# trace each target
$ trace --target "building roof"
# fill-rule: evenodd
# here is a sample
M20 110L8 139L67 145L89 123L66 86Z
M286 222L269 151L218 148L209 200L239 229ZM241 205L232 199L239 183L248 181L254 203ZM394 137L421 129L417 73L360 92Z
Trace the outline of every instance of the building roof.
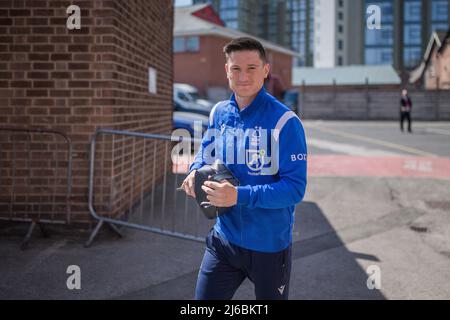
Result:
M450 44L450 29L447 31L441 30L433 32L430 38L428 45L421 62L410 74L409 82L414 83L421 79L431 58L432 53L434 48L437 47L440 53L446 46Z
M324 86L333 85L335 80L335 85L365 85L367 80L369 85L384 85L401 84L401 79L391 65L379 65L375 66L355 65L347 66L329 68L297 67L293 69L292 76L292 86L301 86L303 82L307 85Z
M208 35L212 35L230 39L242 37L251 37L260 41L265 48L277 52L293 56L300 57L299 53L270 42L237 30L228 28L209 22L194 15L197 11L198 12L211 4L199 4L194 6L182 7L175 7L174 32L174 36L185 36Z

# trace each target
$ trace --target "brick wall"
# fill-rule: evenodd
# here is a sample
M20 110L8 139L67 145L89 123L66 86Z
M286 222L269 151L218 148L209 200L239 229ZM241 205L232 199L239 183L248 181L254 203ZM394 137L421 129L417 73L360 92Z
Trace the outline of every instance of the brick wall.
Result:
M282 82L286 89L292 88L292 59L286 55L281 53L268 51L268 57L271 67L271 72L276 75L280 76Z
M166 134L170 134L172 111L172 43L173 9L171 0L148 1L144 0L106 0L72 1L44 0L0 0L0 120L2 125L27 128L43 128L59 130L67 134L73 142L73 175L71 205L72 221L83 222L90 221L87 212L88 156L90 135L99 127ZM107 184L113 184L115 198L111 199L111 188L100 198L109 203L113 200L113 213L129 204L124 199L130 200L131 181L123 180L117 185L116 177L124 173L119 170L130 170L131 158L125 153L135 141L129 140L116 148L114 153L104 150L100 174L107 175L100 179ZM69 5L78 5L81 10L81 30L68 30L66 26L67 15L66 10ZM157 69L157 94L149 94L148 89L148 67ZM157 159L156 168L162 168L162 159ZM162 172L157 169L158 175L146 179L158 179ZM3 150L3 157L8 157L7 150Z
M227 87L227 81L224 69L225 60L222 51L223 47L227 42L227 40L219 37L201 36L200 39L200 52L183 52L174 54L174 82L187 83L192 85L199 89L205 95L208 87Z

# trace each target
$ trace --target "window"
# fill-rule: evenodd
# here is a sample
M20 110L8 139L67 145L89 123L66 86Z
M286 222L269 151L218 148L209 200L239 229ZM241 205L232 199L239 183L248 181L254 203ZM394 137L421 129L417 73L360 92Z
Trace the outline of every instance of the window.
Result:
M306 30L306 24L305 23L301 23L300 26L300 32L304 33Z
M188 37L186 40L186 50L189 52L195 52L199 51L199 37L197 36L191 36L193 37Z
M365 64L370 65L391 64L393 63L393 49L391 48L367 48L365 51Z
M305 19L306 21L306 11L300 11L300 19L304 21Z
M183 101L188 102L190 102L190 100L184 93L180 92L178 92L177 96L179 96L177 97Z
M381 61L382 63L391 62L393 57L393 53L391 51L383 50L381 53Z
M383 21L388 22L393 22L394 18L394 7L393 0L392 2L384 3L380 4L382 13Z
M341 66L343 65L343 60L342 56L338 56L338 65Z
M189 37L175 37L173 43L173 47L174 53L189 52L194 52L199 51L199 37L197 36L193 36Z
M339 20L343 20L343 12L339 12L338 14L338 18Z
M391 25L383 25L383 28L380 30L375 29L371 30L366 28L366 35L365 44L368 45L392 45L393 43L393 26Z
M231 21L227 21L226 24L227 27L233 29L238 29L238 22L235 20Z
M185 50L185 46L184 37L175 37L173 43L173 49L175 53L182 52L186 51Z
M234 8L232 7L236 8L237 6L237 2L239 1L235 0L222 0L220 4L220 7L221 9Z
M421 44L421 27L422 26L418 25L413 24L415 25L405 25L404 28L404 44L407 45L417 44Z
M409 48L404 48L403 55L404 62L404 66L407 68L412 68L419 64L419 63L421 59L421 48L419 47L407 47Z
M338 32L341 33L343 32L343 27L344 26L340 25L338 27Z
M300 4L299 8L305 10L306 8L306 1L301 1Z
M449 24L447 23L433 23L431 27L432 31L431 29L432 32L438 30L448 30L449 26Z
M421 1L415 0L406 0L404 4L404 18L405 22L420 22L421 20L421 12L422 10Z
M393 15L394 11L394 1L388 1L384 0L382 3L382 0L374 1L371 0L369 1L366 0L366 10L370 5L374 4L379 6L381 10L382 22L382 24L391 23L392 23L394 19ZM369 14L366 14L366 19L368 18Z
M438 20L440 21L444 21L448 20L448 1L446 0L433 0L431 6L431 19L434 21Z

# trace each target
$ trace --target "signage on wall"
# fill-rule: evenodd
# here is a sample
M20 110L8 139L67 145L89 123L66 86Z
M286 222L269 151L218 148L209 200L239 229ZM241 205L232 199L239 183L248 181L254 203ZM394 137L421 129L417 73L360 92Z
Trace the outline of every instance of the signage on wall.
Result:
M158 93L157 92L157 72L155 68L149 67L148 76L148 87L149 93L154 94Z

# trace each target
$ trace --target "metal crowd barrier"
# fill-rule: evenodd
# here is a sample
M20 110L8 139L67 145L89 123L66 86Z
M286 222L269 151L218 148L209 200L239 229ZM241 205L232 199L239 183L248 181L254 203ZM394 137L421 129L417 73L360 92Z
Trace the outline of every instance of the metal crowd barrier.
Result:
M70 207L70 200L72 184L72 144L70 138L62 132L56 130L36 129L29 129L0 127L0 220L23 222L30 222L30 225L20 248L25 249L37 224L45 237L47 234L42 224L48 223L53 224L69 224L71 216Z
M174 145L182 141L183 137L177 137L126 131L99 129L92 136L90 146L89 175L88 203L91 216L98 221L85 245L89 247L103 225L107 225L120 236L123 236L119 227L124 227L197 241L204 241L204 237L212 225L211 221L204 218L194 199L177 190L186 176L188 167L188 160L178 154L172 152Z

